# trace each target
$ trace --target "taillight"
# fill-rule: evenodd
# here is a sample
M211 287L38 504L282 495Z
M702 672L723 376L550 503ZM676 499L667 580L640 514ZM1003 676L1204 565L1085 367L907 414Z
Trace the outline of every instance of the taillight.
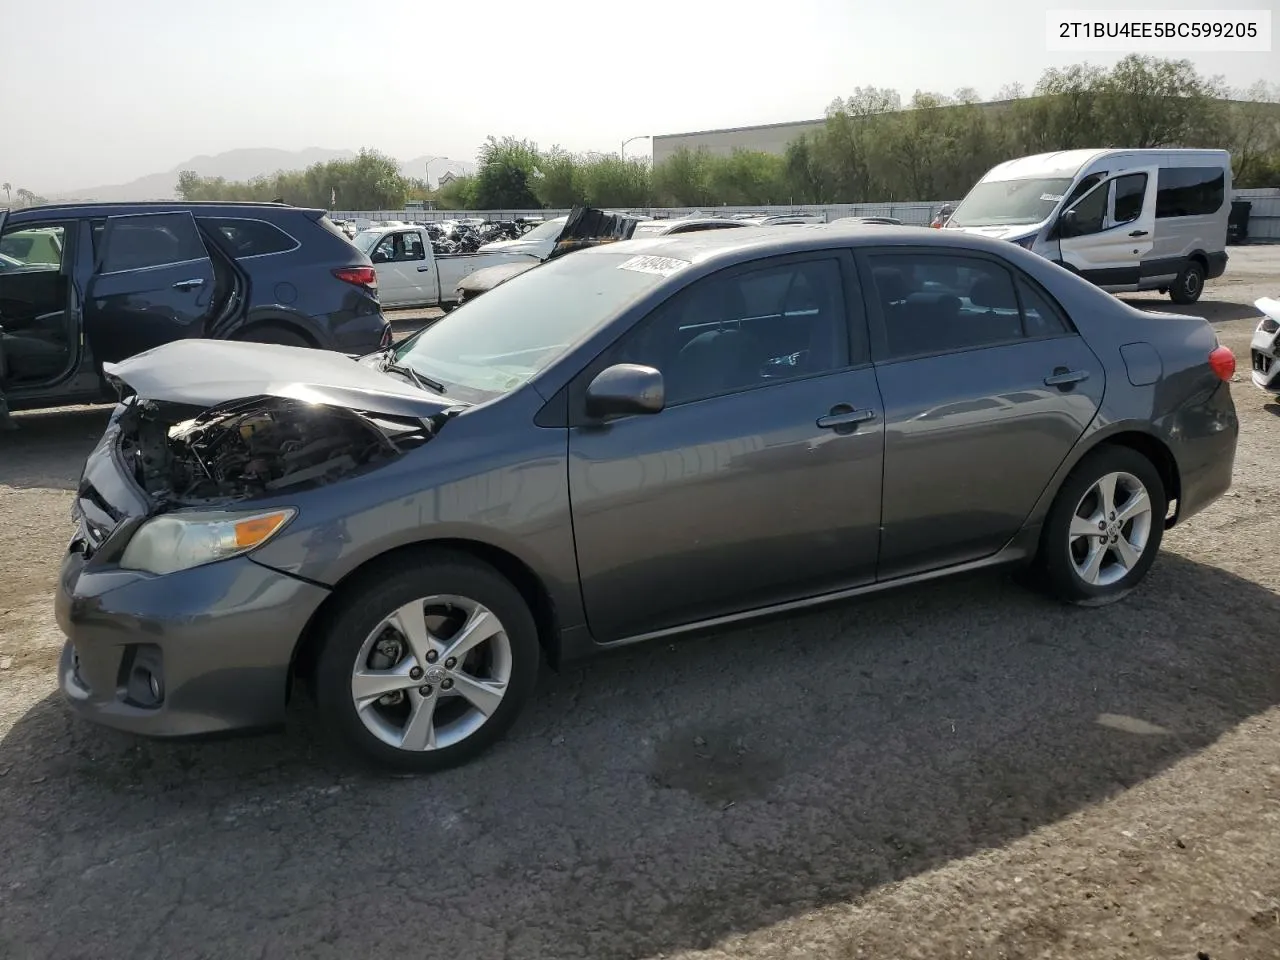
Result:
M372 289L377 289L377 274L372 266L353 266L333 269L332 274L339 279L352 284Z
M1235 374L1236 366L1236 360L1231 350L1225 346L1218 346L1208 355L1209 364L1215 374L1223 381L1230 381Z

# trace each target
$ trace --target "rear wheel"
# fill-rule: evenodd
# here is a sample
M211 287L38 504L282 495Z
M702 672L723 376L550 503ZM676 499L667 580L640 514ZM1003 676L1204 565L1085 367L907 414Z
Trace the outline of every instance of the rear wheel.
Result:
M1190 260L1184 266L1170 289L1170 296L1173 302L1179 304L1191 304L1196 302L1202 294L1205 280L1205 269L1198 261Z
M541 657L535 626L527 605L513 585L490 567L458 553L434 552L417 556L411 566L372 583L350 598L337 612L325 630L316 670L316 699L330 730L365 759L381 767L407 772L431 772L464 763L480 754L508 729L533 691Z
M1104 446L1084 457L1064 483L1047 516L1041 542L1039 561L1048 590L1063 601L1088 606L1103 605L1123 598L1145 577L1158 551L1163 534L1167 500L1160 474L1146 457L1127 447Z
M296 331L279 324L262 324L248 329L237 335L235 339L243 341L306 347L314 346L310 340Z

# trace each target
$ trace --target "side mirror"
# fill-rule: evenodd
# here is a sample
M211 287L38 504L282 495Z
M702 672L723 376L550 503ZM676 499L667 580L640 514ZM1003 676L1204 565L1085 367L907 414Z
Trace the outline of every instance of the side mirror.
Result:
M1077 229L1078 225L1078 211L1073 207L1067 209L1060 215L1057 227L1059 235L1065 237L1073 236Z
M597 419L620 415L657 413L664 409L665 403L664 381L661 372L652 367L633 364L616 364L600 372L588 386L586 396L587 415Z
M381 251L375 251L371 256L371 262L376 264L388 262L389 258L387 254Z

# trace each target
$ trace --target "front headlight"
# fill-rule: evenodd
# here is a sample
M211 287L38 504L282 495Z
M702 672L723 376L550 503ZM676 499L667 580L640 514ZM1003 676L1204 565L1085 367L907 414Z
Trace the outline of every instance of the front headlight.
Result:
M156 517L144 523L127 544L119 562L120 567L158 574L165 574L187 569L244 553L264 544L292 519L296 512L291 507L267 512L251 514L228 512L181 513Z

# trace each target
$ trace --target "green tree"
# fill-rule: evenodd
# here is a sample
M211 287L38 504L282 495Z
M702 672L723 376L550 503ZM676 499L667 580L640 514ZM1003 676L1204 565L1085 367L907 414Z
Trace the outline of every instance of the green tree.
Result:
M534 188L541 173L539 168L540 158L536 145L527 140L505 137L500 140L490 135L479 151L479 168L476 175L475 202L480 209L533 209L541 206Z

